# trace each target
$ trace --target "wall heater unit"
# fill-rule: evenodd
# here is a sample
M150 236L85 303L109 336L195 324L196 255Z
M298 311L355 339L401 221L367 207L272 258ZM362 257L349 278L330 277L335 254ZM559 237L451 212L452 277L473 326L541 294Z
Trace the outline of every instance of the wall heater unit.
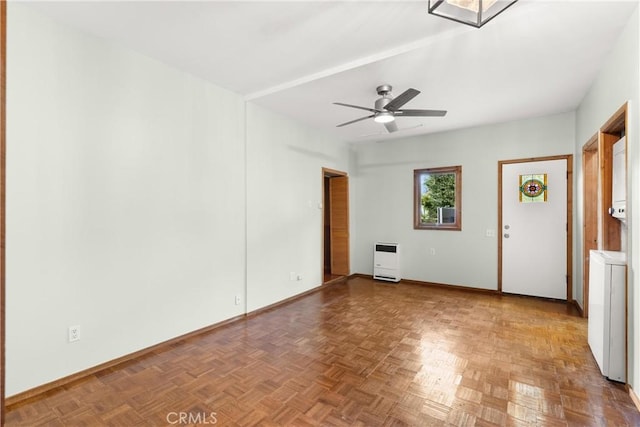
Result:
M374 246L374 269L373 278L375 279L393 282L399 282L401 278L400 275L400 261L399 257L400 253L400 245L396 243L387 243L377 242Z

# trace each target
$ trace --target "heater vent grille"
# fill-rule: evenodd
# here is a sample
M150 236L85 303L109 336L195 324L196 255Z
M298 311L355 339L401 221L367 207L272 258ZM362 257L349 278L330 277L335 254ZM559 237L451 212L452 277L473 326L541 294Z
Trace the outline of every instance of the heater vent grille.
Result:
M375 279L393 282L399 282L401 278L400 275L400 245L397 243L389 243L377 242L374 246L374 271L373 278Z

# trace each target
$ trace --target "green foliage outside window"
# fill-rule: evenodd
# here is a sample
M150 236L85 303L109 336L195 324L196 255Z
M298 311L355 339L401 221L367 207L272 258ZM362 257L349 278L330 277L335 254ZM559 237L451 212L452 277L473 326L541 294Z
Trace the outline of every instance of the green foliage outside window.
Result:
M422 208L421 217L421 221L427 223L438 223L438 208L455 208L455 195L456 191L455 180L455 174L451 173L445 173L443 174L437 174L425 175L426 179L422 183L423 188L421 198L421 204Z
M462 183L462 166L450 166L446 167L414 169L414 229L425 230L451 230L460 231L462 227L462 195L461 191Z

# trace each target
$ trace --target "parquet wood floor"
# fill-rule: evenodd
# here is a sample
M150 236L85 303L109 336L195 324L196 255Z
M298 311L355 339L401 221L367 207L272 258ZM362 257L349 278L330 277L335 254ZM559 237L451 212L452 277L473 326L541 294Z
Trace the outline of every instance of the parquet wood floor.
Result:
M640 416L622 385L606 381L600 374L586 342L586 322L561 303L513 296L500 296L406 284L393 285L357 278L329 287L288 304L176 344L69 385L60 390L8 409L7 426L156 426L181 425L260 426L441 426L639 426Z

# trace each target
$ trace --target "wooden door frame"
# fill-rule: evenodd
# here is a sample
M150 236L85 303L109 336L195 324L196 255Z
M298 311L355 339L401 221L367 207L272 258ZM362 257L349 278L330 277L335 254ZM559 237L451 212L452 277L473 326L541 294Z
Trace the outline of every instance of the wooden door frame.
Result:
M612 180L613 144L619 140L622 134L627 135L626 123L628 123L627 113L628 114L627 102L618 109L600 129L598 136L599 166L600 170L600 180L601 204L600 208L601 216L601 224L599 245L599 249L604 250L619 251L621 248L620 234L621 232L620 221L614 218L608 213L608 209L611 205L612 195ZM628 136L625 141L628 148Z
M600 168L599 161L599 136L597 133L585 143L582 149L583 213L582 254L582 294L583 298L582 305L582 314L584 318L588 317L589 290L589 252L592 245L587 244L588 241L592 240L597 250L600 243L598 220L598 215L599 209L598 205L599 195ZM596 161L595 168L595 173L590 173L585 166L587 162Z
M323 285L326 284L324 280L325 264L325 217L327 208L325 202L326 193L325 192L325 178L338 177L348 177L348 173L341 171L329 168L322 167L322 174L321 185L322 191L322 208L321 243L321 252L322 256L321 261L321 275L322 279L321 282ZM350 253L350 249L346 252ZM332 281L326 282L328 283Z
M573 154L561 155L531 158L527 158L498 161L498 262L498 292L502 294L502 231L503 227L502 208L502 168L504 164L524 163L555 160L566 160L567 166L567 204L566 208L567 218L566 261L567 289L566 300L568 304L573 302L572 274L573 256L572 244L573 240L573 206Z

